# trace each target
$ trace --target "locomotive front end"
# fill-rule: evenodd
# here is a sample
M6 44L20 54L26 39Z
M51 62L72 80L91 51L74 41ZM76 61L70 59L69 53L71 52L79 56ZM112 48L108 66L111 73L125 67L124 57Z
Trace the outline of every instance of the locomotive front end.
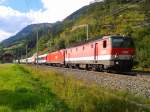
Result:
M112 48L111 50L112 60L114 64L113 65L111 68L116 70L119 71L131 71L131 70L133 66L133 58L135 54L135 50L134 45L132 38L128 37L114 36L112 36L111 39L111 44Z

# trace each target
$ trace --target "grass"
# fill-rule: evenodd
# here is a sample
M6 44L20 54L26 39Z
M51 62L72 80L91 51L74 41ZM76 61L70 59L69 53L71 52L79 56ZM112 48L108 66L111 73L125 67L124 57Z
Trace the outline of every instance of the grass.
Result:
M42 83L41 83L39 79L35 79L28 71L21 67L17 65L9 65L5 64L7 65L0 65L0 108L0 112L22 112L26 111L33 112L65 112L70 109L68 109L64 102L57 98L57 96L51 92L49 88L44 87Z
M150 72L150 68L139 67L135 67L133 70L137 71L146 72Z
M141 97L136 97L126 92L122 92L107 90L94 84L92 85L88 85L81 81L76 80L72 77L65 77L60 73L48 69L43 67L37 68L32 66L20 65L7 64L5 65L0 65L0 112L150 112L148 106L146 106L150 104L150 99L145 99Z

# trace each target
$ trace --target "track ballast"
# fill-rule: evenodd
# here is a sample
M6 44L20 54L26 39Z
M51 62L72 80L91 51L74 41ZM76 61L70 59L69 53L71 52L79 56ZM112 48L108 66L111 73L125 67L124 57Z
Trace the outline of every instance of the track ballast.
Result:
M42 64L42 67L46 67L46 68L54 70L61 73L65 76L72 76L77 79L79 80L83 80L88 84L96 83L97 84L101 86L109 89L110 88L114 90L119 90L128 92L134 94L138 96L144 96L146 98L150 98L150 73L144 73L135 71L133 72L125 73L121 74L117 73L109 73L103 72L91 71L76 69L64 68L60 67L44 66Z

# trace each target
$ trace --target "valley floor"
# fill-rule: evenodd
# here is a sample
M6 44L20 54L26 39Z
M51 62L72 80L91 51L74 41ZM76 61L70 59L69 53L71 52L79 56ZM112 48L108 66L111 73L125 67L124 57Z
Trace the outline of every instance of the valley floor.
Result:
M149 107L150 103L150 99L145 99L141 97L136 97L126 92L122 92L110 90L106 89L94 84L87 85L82 81L77 80L70 76L66 77L57 72L53 70L42 67L37 68L33 66L22 65L8 64L0 65L0 112L150 112L150 108Z

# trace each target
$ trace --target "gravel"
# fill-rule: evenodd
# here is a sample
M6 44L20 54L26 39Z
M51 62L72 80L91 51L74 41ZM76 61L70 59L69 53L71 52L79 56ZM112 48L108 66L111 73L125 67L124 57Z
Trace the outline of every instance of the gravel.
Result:
M126 91L139 96L143 96L147 98L150 98L150 74L143 75L137 74L139 75L128 75L118 74L110 73L100 72L90 71L74 69L65 68L53 67L48 67L51 69L57 70L57 71L62 73L67 76L70 75L71 75L76 78L80 80L83 80L90 84L95 82L101 86L107 88L108 88Z

